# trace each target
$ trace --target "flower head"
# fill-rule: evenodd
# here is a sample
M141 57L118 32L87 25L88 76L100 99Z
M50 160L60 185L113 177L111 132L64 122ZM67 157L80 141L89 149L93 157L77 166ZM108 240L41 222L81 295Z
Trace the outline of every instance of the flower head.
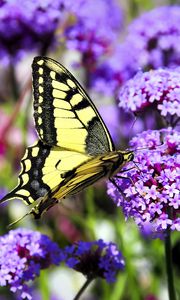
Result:
M19 228L21 229L13 230L9 231L9 233L5 235L0 237L0 285L3 286L9 285L12 292L21 291L21 298L31 299L26 283L30 280L34 280L36 276L39 276L40 270L47 268L52 264L58 265L62 259L62 254L57 244L51 241L48 237L37 232L25 229Z
M140 66L143 70L156 69L160 67L171 67L178 66L180 62L180 51L179 47L180 37L180 30L179 26L180 18L180 6L163 6L154 9L148 12L144 13L130 24L128 29L128 33L127 37L125 41L126 48L130 50L129 54L134 60L134 67L137 71Z
M114 0L109 1L107 0L97 0L95 6L93 1L89 0L80 0L76 2L69 0L69 5L67 5L67 10L74 15L74 22L72 22L72 25L68 26L65 34L67 39L67 44L69 48L79 50L83 55L83 63L90 67L92 63L96 62L97 58L102 55L110 52L113 44L116 39L122 24L122 13L120 8Z
M123 190L124 198L122 197L117 188L110 183L108 185L108 193L113 199L118 206L122 206L126 218L133 217L135 221L141 229L151 228L151 233L155 234L160 234L165 232L167 228L180 231L180 219L179 217L180 199L179 191L180 175L179 169L180 165L180 137L178 132L169 128L156 131L146 131L138 135L131 140L131 145L134 149L147 147L147 149L137 151L135 158L136 167L127 171L127 179L116 179L116 184Z
M126 82L119 92L119 106L127 110L134 112L142 111L148 108L152 111L156 108L160 113L164 117L168 119L169 116L174 116L174 119L180 117L180 72L179 68L173 70L169 69L164 70L160 69L143 73L141 72L137 73L135 77Z
M33 1L25 0L23 1L18 0L14 1L2 1L1 5L0 24L0 59L7 63L10 59L19 58L25 51L34 50L39 50L41 51L54 43L55 39L53 34L57 27L60 20L62 16L63 4L64 0L58 0L52 1L48 0L42 1L43 0Z
M118 93L119 89L127 80L131 78L140 70L147 71L153 69L168 67L171 68L178 67L180 63L180 50L179 46L180 42L180 29L179 25L180 21L180 6L165 6L156 8L148 12L144 13L139 17L130 23L127 30L127 35L123 43L116 46L110 56L100 63L92 74L91 83L92 87L106 95L116 95Z
M66 247L64 253L66 257L65 261L68 266L80 272L89 278L93 278L100 277L106 279L107 282L114 282L116 273L120 270L123 270L125 264L122 255L117 248L117 245L111 242L107 243L102 240L97 240L99 241L87 242L80 241L75 244L71 246Z
M114 50L111 56L107 57L104 61L100 62L96 68L90 75L91 75L90 80L91 85L95 90L108 96L116 95L117 92L124 82L129 79L132 75L133 74L134 75L132 68L132 64L130 61L131 57L127 56L127 49L123 46L125 45L118 44L114 49Z

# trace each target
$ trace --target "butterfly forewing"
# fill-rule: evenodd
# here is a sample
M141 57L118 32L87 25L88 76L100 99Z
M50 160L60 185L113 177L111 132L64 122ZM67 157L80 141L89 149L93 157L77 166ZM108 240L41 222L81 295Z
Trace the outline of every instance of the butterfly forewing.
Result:
M96 108L83 89L70 72L54 60L48 58L36 57L33 62L32 66L33 70L34 105L34 115L36 128L41 141L52 146L59 146L67 149L89 154L93 156L114 150L114 146L110 135Z

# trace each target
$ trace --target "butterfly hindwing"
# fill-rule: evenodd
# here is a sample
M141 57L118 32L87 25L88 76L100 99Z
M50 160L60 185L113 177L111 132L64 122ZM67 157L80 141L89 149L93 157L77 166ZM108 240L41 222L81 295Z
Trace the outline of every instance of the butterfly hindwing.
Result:
M104 172L103 167L97 168L97 165L92 173L87 173L86 171L80 174L79 175L79 170L78 168L66 174L64 179L62 180L60 184L50 191L50 194L45 195L45 197L41 199L37 205L33 207L30 213L32 213L36 219L41 217L42 212L43 213L56 204L59 200L71 195L73 195L77 193L98 180L103 177L105 173ZM88 167L88 163L87 161L87 165Z
M71 73L60 64L50 58L42 57L35 57L32 65L33 71L34 106L34 115L36 128L39 136L43 143L52 146L56 146L92 155L97 155L114 150L114 146L109 133L94 105L86 93Z
M30 212L34 215L35 218L40 218L41 214L57 203L59 199L62 199L69 195L73 195L84 189L86 187L94 183L100 179L109 175L108 171L112 170L113 165L116 165L117 161L119 161L119 157L118 153L112 152L107 159L107 155L100 155L96 157L90 159L81 164L67 172L63 173L61 182L55 187L51 189L50 194L45 195L45 197L39 201L39 203L35 206L34 206ZM123 154L121 154L122 162L122 166L124 162L125 162L123 158Z
M31 146L27 148L23 157L21 161L21 171L18 178L18 183L17 187L5 196L2 200L4 201L7 199L15 198L19 198L23 200L26 204L30 204L34 202L38 198L42 197L50 191L50 187L43 182L42 177L42 172L45 162L46 158L50 153L51 147L43 144L40 140Z
M74 168L77 164L81 164L89 159L87 155L72 151L63 150L58 147L53 147L43 144L40 140L32 146L27 148L24 156L21 162L21 171L18 178L18 186L4 198L19 198L23 200L28 205L41 198L45 197L45 195L50 195L52 190L59 186L64 179L65 174L70 170Z

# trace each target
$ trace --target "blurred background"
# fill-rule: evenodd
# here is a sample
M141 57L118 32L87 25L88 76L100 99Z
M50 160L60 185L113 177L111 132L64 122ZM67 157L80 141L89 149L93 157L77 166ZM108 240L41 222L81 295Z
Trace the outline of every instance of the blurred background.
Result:
M158 129L162 126L154 114L142 114L135 116L119 107L118 97L123 85L139 71L146 71L159 68L171 68L178 67L180 62L180 10L179 1L107 0L53 0L31 0L0 1L0 199L15 186L20 169L20 161L27 145L31 145L37 138L33 120L31 78L31 65L34 56L40 55L54 58L68 68L80 82L93 100L105 122L117 147L125 151L131 137L145 129ZM139 231L133 220L126 221L121 211L108 196L106 190L106 182L102 181L83 191L76 196L66 199L63 203L52 208L38 221L29 216L13 227L24 227L39 231L46 234L63 247L80 239L87 241L102 238L106 241L113 241L117 243L125 258L126 264L126 271L118 275L116 282L108 285L104 280L97 279L88 289L81 299L88 300L119 300L164 300L168 299L165 273L164 252L163 242L159 239L152 240ZM71 300L85 280L82 274L61 265L42 271L39 277L32 283L33 293L33 300ZM0 210L1 220L0 230L2 235L8 232L7 225L25 214L30 209L18 199L2 205ZM176 286L180 297L179 277L180 267L179 255L180 251L180 242L178 234L173 232L173 257ZM0 299L19 299L13 294L1 286L0 291Z

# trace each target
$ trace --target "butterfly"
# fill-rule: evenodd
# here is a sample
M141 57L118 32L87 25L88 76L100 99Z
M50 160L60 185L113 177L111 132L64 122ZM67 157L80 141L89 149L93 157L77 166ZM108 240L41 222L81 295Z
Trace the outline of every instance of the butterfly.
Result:
M42 213L46 211L67 196L75 194L104 177L110 179L120 171L126 163L133 160L134 156L133 151L126 151L116 150L109 132L95 106L82 87L70 72L62 65L51 58L38 56L34 58L32 65L33 89L33 101L35 126L39 139L31 146L26 149L25 154L21 161L21 171L18 178L18 183L17 187L6 195L0 202L3 202L9 199L18 198L24 201L28 205L32 205L31 211L27 214L33 214L34 218L40 218Z

